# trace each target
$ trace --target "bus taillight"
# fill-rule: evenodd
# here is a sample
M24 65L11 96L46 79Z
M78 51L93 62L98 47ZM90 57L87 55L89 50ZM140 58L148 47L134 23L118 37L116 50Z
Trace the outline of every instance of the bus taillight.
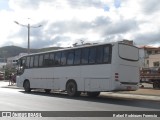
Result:
M115 81L119 81L119 74L117 73L115 73Z

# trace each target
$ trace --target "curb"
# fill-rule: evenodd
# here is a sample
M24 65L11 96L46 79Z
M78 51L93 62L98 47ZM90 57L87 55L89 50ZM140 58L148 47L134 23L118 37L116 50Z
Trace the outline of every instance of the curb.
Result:
M15 86L1 86L1 88L5 88L18 89L23 89Z
M101 95L102 96L106 97L119 99L119 98L123 99L136 100L142 100L151 101L155 101L160 102L160 96L147 95L133 94L119 93L109 92L105 92L107 93L102 92Z

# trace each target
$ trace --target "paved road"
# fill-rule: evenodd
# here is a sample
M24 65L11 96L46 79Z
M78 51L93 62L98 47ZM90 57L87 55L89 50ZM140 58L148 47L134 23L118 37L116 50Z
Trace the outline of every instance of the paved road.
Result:
M24 91L20 89L0 88L0 111L160 111L160 102L149 101L126 99L118 99L110 98L102 96L97 98L90 98L86 96L84 96L73 98L68 97L66 94L58 94L54 93L48 94L41 92L34 91L30 94L25 93ZM60 118L55 118L58 119Z
M48 94L41 92L34 91L29 94L24 92L23 90L19 89L0 88L0 99L1 97L0 104L0 110L4 110L6 111L10 110L15 111L13 110L20 111L38 111L36 110L43 111L77 111L109 111L122 111L120 110L129 111L127 110L133 111L138 110L142 111L153 110L160 110L160 102L142 101L134 100L118 99L103 97L94 98L90 98L86 96L77 97L75 98L71 98L65 94L54 93Z

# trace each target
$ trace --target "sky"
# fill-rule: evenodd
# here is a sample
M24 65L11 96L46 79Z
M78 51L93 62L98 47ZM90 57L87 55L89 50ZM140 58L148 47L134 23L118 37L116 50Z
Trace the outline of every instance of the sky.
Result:
M71 47L75 43L80 44L82 40L85 43L106 43L111 42L120 41L124 39L131 40L138 46L147 45L160 46L160 7L159 0L0 0L0 47L12 45L27 48L28 40L28 27L27 29L28 23L31 27L30 32L30 48L40 48L56 46L61 47ZM15 21L19 23L20 24L16 24Z

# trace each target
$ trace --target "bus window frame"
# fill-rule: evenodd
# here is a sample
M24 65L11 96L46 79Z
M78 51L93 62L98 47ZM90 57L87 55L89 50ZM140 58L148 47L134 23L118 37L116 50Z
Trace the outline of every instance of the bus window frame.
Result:
M137 60L135 60L124 58L120 56L119 46L120 44L130 46L138 49L136 46L131 45L123 43L118 43L118 54L119 58L123 59L123 60L135 62L139 61L139 56ZM139 54L139 50L138 51L138 56Z
M39 68L43 68L44 66L44 54L39 54L38 65ZM40 59L42 55L42 65L40 65Z
M81 48L78 48L78 49L74 49L74 60L73 65L76 66L81 65L81 56L82 52ZM79 63L76 63L75 65L75 55L76 51L78 51L79 50L80 53L79 58Z
M73 66L74 65L75 55L75 50L74 49L72 50L67 51L67 55L66 64L68 66ZM72 64L67 63L70 61L68 61L69 57L69 56L72 52L73 57L72 55L73 58L71 59L73 60Z
M38 54L25 56L26 58L26 63L25 63L27 66L27 59L29 59L29 67L25 66L25 69L34 68L40 68L55 67L72 66L77 66L90 65L107 64L111 64L112 60L112 44L106 44L102 45L96 46L91 46L79 48L67 50L58 51L45 53ZM89 63L89 58L91 53L90 53L93 48L95 49L95 61L93 63ZM86 63L82 63L82 57L83 59L82 55L84 55L81 53L86 51L84 50L85 48L88 52L87 60L88 62ZM104 53L105 47L109 47L109 51L108 58L109 56L108 60L109 59L108 61L104 61ZM34 66L34 62L36 61L33 60L33 67L31 66L30 65L32 55L34 57L33 59L35 59L35 56L38 56L38 66ZM67 61L68 60L68 56L70 52L73 52L73 62L72 64L68 64ZM103 49L100 51L102 51L101 62L97 62L98 57L97 59L99 53L98 52L98 48ZM52 62L48 63L51 65L44 65L44 59L46 58L44 58L47 53L48 57L48 59ZM66 55L66 61L65 59L66 63L65 64L61 64L62 60L62 55L64 51ZM76 65L75 62L75 55L76 51L79 55L78 63ZM55 64L56 56L58 53L59 55L59 56L58 60L59 64ZM53 57L51 60L51 56ZM41 61L43 62L40 62Z
M39 66L39 55L35 55L34 58L34 62L33 66L34 68L38 68ZM37 66L35 66L35 62L37 56L38 58L36 62L37 62Z

